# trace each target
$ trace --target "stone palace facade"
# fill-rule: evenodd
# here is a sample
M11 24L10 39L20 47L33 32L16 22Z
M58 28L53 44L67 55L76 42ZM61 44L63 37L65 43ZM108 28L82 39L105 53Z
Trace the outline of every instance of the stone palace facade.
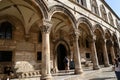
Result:
M52 79L51 70L55 70L53 71L57 72L61 70L64 70L65 68L63 61L64 57L66 56L68 57L70 61L74 61L75 66L74 68L74 72L75 74L79 74L84 73L83 67L82 66L85 62L90 61L93 65L93 70L100 69L100 65L104 65L104 67L108 67L113 64L115 56L120 54L120 27L119 23L120 19L104 0L0 0L0 70L1 68L0 73L4 73L4 68L7 64L8 65L15 69L16 73L22 73L22 77L32 76L41 74L41 79L44 80L50 80Z

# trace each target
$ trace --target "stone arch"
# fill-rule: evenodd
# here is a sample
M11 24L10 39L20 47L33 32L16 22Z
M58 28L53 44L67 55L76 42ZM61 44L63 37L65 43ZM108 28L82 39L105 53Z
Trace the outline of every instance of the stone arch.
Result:
M44 1L42 0L38 0L34 1L36 0L29 1L25 0L17 1L15 2L14 0L12 1L11 1L6 5L6 1L2 1L3 5L4 5L6 6L3 6L2 10L1 8L1 14L3 10L4 12L4 14L9 15L9 13L6 11L10 11L12 9L13 12L10 13L10 15L11 15L18 18L22 23L22 24L25 28L25 34L29 34L29 30L33 24L38 24L38 27L42 22L42 19L48 18L48 9ZM16 4L14 3L19 3L19 2L22 4ZM10 7L12 6L13 8ZM41 23L39 23L40 21Z
M112 35L112 39L118 42L117 36L114 32Z
M25 32L24 23L16 17L12 15L7 15L9 14L0 16L0 23L6 21L7 21L12 24L13 28L13 30L17 30L21 28L23 30L23 34L25 34ZM19 26L18 27L18 25L19 25Z
M2 22L7 21L11 23L15 29L16 29L15 25L19 25L23 26L23 22L16 17L11 15L4 15L0 16L0 22ZM17 22L16 23L16 21L17 21Z
M95 30L99 30L102 35L103 37L104 35L104 31L102 27L100 26L102 25L96 24L94 27L93 31L95 32Z
M112 15L110 11L108 14L109 19L109 23L113 26L114 26L114 20Z
M60 5L56 5L52 6L49 10L49 17L50 21L52 17L56 12L61 12L67 16L68 16L69 20L72 22L73 28L76 28L76 20L74 16L71 11L70 11L66 8Z
M97 2L95 1L97 0L91 0L91 6L92 12L98 15L99 15L99 11Z
M47 4L46 5L44 0L35 0L37 3L34 4L38 4L40 5L38 6L43 15L43 18L47 19L48 17L48 7L46 6ZM34 5L36 6L38 5ZM29 2L29 1L28 0L28 2ZM33 0L33 2L34 2L34 1Z
M112 37L112 36L111 32L107 29L105 31L105 38L108 39Z
M39 17L41 16L41 18L37 20L35 19L36 21L32 22L32 24L29 26L28 30L26 31L26 34L29 34L29 33L31 29L33 26L37 26L40 27L43 24L43 20L48 19L48 8L46 2L42 0L28 1L25 0L25 2L27 2L28 4L33 5L34 8L38 11L36 12ZM42 14L40 15L40 14ZM26 6L27 7L27 6ZM32 18L31 19L32 19ZM31 21L32 21L32 20Z
M68 42L62 39L58 39L60 40L56 40L55 45L56 43L55 47L55 51L56 49L59 44L63 44L66 48L68 52L68 55L70 55L70 51L69 44L67 43Z
M54 59L55 63L53 64L56 64L57 67L56 70L64 70L65 68L64 64L62 63L64 62L62 62L65 56L68 56L66 57L70 58L70 49L68 43L64 40L58 40L54 43L57 44L55 46L54 55ZM58 47L59 49L61 45L65 48L59 52L58 49ZM59 55L61 58L58 58ZM60 66L61 65L63 65L61 69L61 66ZM62 57L60 56L62 53ZM59 65L59 61L60 63L60 64L59 66L58 63ZM66 50L66 54L65 51L64 50ZM61 51L62 51L62 52L61 53ZM59 60L58 61L58 59L59 59Z
M83 17L82 17L78 19L77 22L77 27L82 23L86 24L88 27L87 27L90 32L90 36L91 35L93 34L92 30L92 26L91 22L87 19Z
M81 62L84 62L84 60L87 61L88 59L91 60L91 58L90 57L92 56L92 52L91 51L88 51L91 50L91 44L90 41L93 39L92 25L91 22L86 18L85 17L81 17L77 20L77 27L78 27L78 29L80 31L80 36L78 40L78 44L80 49L80 53L81 53L81 59L82 61ZM89 54L89 56L90 56L89 58L87 58L86 54ZM88 50L88 49L90 49ZM85 50L83 51L83 50Z
M100 5L100 9L102 18L106 21L108 21L107 14L104 6L102 5Z
M96 24L94 28L94 34L96 37L96 41L95 42L97 55L99 64L102 65L106 64L104 63L105 59L103 45L104 45L103 40L104 42L104 30L102 28L99 24ZM99 45L100 44L102 45Z

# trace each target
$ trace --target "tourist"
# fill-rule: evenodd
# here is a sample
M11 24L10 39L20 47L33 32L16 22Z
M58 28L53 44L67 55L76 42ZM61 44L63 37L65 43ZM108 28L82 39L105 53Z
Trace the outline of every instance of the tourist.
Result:
M63 61L65 66L65 72L70 72L68 71L69 69L69 60L66 56Z
M118 80L120 80L120 58L115 58L117 59L113 59L115 60L115 65L114 63L115 68L115 72L117 79Z

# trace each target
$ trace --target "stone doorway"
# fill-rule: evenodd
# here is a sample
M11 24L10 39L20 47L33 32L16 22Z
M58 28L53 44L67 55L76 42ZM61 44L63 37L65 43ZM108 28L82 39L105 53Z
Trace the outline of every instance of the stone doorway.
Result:
M63 61L65 57L66 55L67 57L67 52L66 48L63 44L59 44L57 48L57 62L58 70L65 70L65 66L63 62Z

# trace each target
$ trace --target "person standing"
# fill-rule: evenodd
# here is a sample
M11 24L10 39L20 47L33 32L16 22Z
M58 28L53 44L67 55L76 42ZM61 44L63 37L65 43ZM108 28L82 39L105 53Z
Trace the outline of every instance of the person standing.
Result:
M115 72L117 79L118 80L120 80L120 58L113 59L115 60L114 68L115 66Z
M65 72L69 72L69 60L66 56L63 61L65 66Z

